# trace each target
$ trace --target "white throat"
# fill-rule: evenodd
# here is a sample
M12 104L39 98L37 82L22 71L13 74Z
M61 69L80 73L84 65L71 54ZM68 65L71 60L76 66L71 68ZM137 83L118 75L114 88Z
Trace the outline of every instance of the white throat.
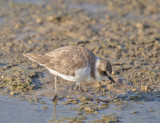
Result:
M102 76L99 72L98 70L100 63L100 58L98 57L96 58L95 69L95 79L98 81L107 80L107 77L106 76Z

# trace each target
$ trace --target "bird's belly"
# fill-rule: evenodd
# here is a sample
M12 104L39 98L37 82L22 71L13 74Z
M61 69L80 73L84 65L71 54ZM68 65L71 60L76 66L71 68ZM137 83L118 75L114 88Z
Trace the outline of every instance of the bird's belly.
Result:
M70 75L66 75L59 73L58 72L48 68L48 70L49 70L51 74L56 75L66 80L76 82L87 81L91 81L95 80L91 77L90 73L91 69L90 67L85 67L80 69L79 69L75 71L75 75L73 76Z

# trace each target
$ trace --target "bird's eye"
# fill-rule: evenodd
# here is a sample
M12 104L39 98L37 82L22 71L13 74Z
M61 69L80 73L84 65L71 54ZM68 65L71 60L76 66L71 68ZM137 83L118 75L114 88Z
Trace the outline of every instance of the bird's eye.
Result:
M105 75L106 75L106 71L102 71L102 74Z

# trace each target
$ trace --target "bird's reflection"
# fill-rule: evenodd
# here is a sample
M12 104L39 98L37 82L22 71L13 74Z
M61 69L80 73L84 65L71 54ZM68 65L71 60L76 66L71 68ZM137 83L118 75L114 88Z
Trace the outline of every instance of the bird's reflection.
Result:
M59 101L54 101L53 104L54 104L53 115L53 120L56 120L56 106L58 102Z
M56 117L56 108L58 101L54 101L53 104L54 107L53 112L53 117L50 121L49 119L49 122L55 122L57 120Z

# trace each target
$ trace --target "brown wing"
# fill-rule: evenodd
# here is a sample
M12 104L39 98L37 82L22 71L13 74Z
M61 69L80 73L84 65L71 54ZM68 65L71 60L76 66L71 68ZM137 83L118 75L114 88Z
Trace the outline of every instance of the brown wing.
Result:
M29 53L25 54L22 54L27 57L31 60L40 64L43 65L48 62L50 61L50 57L45 55L38 54L34 53Z
M54 70L60 73L67 75L74 75L74 71L78 70L77 69L85 67L89 65L89 62L91 65L94 60L92 60L96 57L95 56L92 52L85 48L81 47L67 46L68 47L63 47L50 52L45 54L47 56L51 57L50 62L49 62L45 64L46 67Z

